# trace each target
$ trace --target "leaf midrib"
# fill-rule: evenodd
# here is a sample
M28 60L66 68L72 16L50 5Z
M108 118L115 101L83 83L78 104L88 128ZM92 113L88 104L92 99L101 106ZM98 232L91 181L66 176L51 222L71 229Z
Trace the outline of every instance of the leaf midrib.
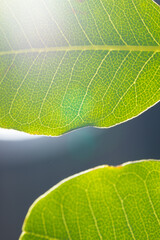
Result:
M2 51L0 52L0 56L7 55L21 54L30 53L41 53L45 52L45 53L49 52L53 52L70 51L95 51L99 50L104 51L104 50L117 51L143 51L160 52L160 46L145 46L123 45L125 46L117 45L118 46L110 45L88 45L84 46L69 46L59 47L41 48L33 48L16 50Z

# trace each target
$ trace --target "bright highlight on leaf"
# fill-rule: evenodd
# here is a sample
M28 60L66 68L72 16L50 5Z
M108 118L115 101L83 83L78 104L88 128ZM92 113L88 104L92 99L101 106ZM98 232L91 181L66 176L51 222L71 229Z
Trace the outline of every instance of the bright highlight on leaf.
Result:
M58 135L76 128L89 125L100 127L109 127L134 117L146 110L160 100L160 7L151 0L126 0L122 1L102 0L93 1L89 0L80 1L76 0L0 0L0 127L17 129L34 134Z
M100 240L125 239L129 240L134 239L151 239L158 240L160 235L160 161L139 161L141 162L131 163L124 166L114 167L102 166L73 177L64 181L56 186L36 201L30 209L25 220L22 233L20 240L43 240L48 239L53 240Z

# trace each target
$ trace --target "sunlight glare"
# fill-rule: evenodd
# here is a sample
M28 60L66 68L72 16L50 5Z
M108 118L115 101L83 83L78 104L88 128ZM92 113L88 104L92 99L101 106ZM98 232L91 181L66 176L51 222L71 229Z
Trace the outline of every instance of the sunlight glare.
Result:
M0 142L1 140L4 141L15 141L28 140L32 140L36 138L37 138L41 137L36 135L31 135L23 132L10 129L6 129L0 128Z

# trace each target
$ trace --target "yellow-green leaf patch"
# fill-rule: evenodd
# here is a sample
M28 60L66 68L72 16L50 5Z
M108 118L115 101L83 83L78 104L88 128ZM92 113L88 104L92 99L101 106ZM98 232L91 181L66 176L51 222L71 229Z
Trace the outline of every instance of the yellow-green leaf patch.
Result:
M151 0L94 0L33 0L0 0L0 127L7 128L12 128L34 134L59 135L76 128L86 126L109 127L137 116L160 100L160 7Z
M77 175L63 181L38 199L31 207L26 217L23 227L23 232L19 240L38 240L42 239L55 240L110 240L115 239L119 240L128 239L126 240L134 239L138 240L151 239L158 240L160 235L160 162L151 160L149 161L141 161L117 167L102 166Z

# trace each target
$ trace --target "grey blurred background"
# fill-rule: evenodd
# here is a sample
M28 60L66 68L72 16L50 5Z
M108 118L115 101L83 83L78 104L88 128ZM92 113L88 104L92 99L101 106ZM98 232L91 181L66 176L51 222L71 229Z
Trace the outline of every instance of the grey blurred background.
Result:
M155 2L159 5L160 5L160 0L152 0Z
M116 165L129 161L152 158L156 159L160 159L160 103L159 103L138 117L127 122L109 129L98 129L89 127L74 131L57 138L51 137L46 137L34 138L29 140L19 141L6 141L0 140L0 239L5 240L17 240L21 232L22 223L30 205L32 204L34 200L54 185L63 179L78 172L103 164Z

